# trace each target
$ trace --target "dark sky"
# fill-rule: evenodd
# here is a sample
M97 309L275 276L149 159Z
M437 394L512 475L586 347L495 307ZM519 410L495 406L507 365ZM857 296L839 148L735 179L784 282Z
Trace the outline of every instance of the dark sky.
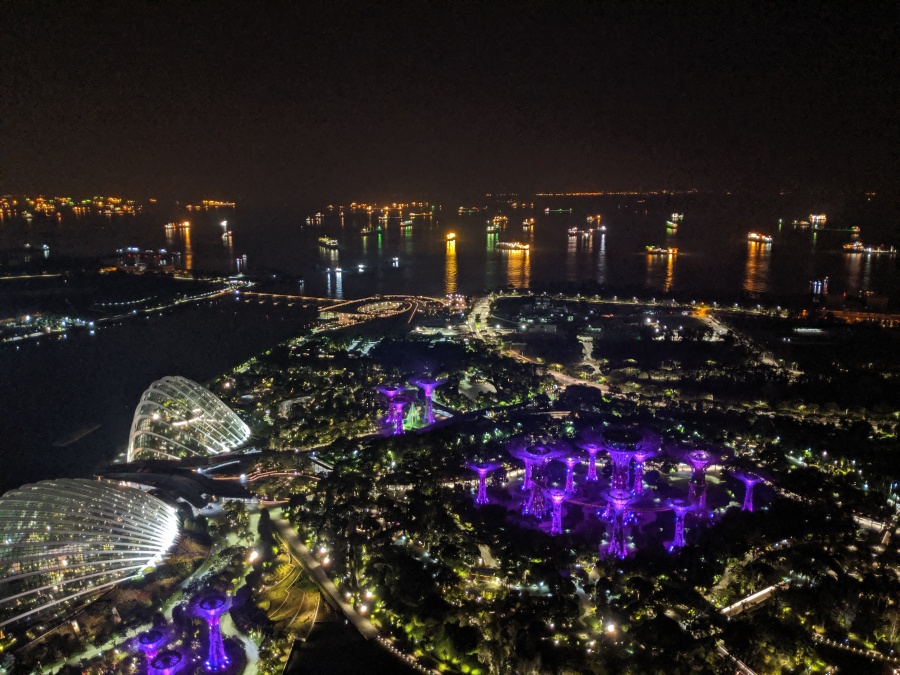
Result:
M166 197L300 200L375 199L398 193L440 196L463 192L672 188L729 189L793 187L895 189L898 177L900 90L898 3L753 4L716 2L639 3L338 3L45 3L0 1L0 192L121 193Z

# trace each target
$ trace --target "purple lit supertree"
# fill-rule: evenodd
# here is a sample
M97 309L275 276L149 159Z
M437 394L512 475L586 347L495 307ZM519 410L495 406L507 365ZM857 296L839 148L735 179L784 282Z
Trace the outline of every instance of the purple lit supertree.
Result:
M403 388L398 385L390 385L377 388L379 392L388 398L389 413L385 421L389 427L394 427L394 434L402 434L404 430L402 410L406 402L405 397L400 397Z
M706 505L706 493L707 489L706 474L707 468L718 460L716 456L705 450L697 450L688 451L685 458L692 468L692 474L690 479L689 502L700 509L705 509Z
M549 442L539 440L517 439L508 444L508 451L510 455L522 461L525 465L525 475L522 490L529 493L522 510L523 515L535 515L542 518L545 509L542 487L534 478L535 469L541 470L547 463L559 456L560 452L554 445Z
M631 429L612 428L603 431L602 436L604 443L604 448L610 456L613 466L613 472L611 486L613 490L629 491L629 472L631 460L635 455L644 437L641 432Z
M744 483L745 487L745 493L742 507L742 511L754 512L753 501L753 489L755 485L763 480L761 476L748 472L736 473L736 477Z
M596 482L598 479L596 468L596 456L602 448L599 442L596 442L592 440L586 440L577 444L589 455L588 468L586 476L586 480L592 482Z
M522 461L525 465L525 475L522 487L523 492L531 489L533 484L532 478L534 468L543 466L559 456L558 450L548 442L537 440L520 438L510 442L507 449L510 455Z
M433 401L433 393L436 388L444 384L446 380L442 379L418 378L410 381L410 383L422 389L426 400L426 424L434 424Z
M558 535L562 533L562 524L561 507L566 498L568 491L557 488L550 488L546 493L550 500L552 505L552 515L550 535Z
M403 413L403 409L409 401L406 397L396 397L390 401L391 410L391 414L390 418L394 427L393 435L400 435L405 433Z
M165 650L156 655L150 662L148 669L148 675L174 675L181 670L185 662L184 655L180 652L173 650Z
M220 594L212 594L202 598L197 602L196 609L197 614L207 622L209 643L207 659L203 662L206 672L213 672L225 670L230 663L225 651L219 624L221 615L228 609L228 598Z
M565 464L567 468L565 486L565 490L568 494L574 492L574 469L581 461L581 457L573 453L566 453L558 457L560 461Z
M694 509L693 504L680 500L673 500L669 504L675 514L675 528L674 537L672 545L673 549L679 549L684 547L684 536L685 520L686 514Z
M477 473L479 481L478 486L478 490L475 502L477 504L485 504L489 503L486 490L486 478L487 474L496 469L498 465L494 463L472 463L467 466Z
M152 629L139 633L136 640L139 649L144 652L149 662L154 658L166 641L166 634L161 630L153 627Z
M633 493L641 496L644 492L643 478L644 462L651 457L656 456L659 452L659 446L654 440L650 440L645 437L645 441L643 441L639 444L634 453L634 457L635 463L633 481Z
M627 555L627 550L624 527L627 516L627 506L632 497L629 491L622 489L612 489L607 493L608 507L612 514L610 536L610 540L606 550L606 555L624 559Z

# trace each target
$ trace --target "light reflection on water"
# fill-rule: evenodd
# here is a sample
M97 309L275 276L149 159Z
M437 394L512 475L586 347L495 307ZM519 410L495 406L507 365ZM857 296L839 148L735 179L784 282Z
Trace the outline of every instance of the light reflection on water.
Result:
M445 278L444 291L445 295L451 295L457 293L457 279L458 271L456 251L456 241L447 241L446 247Z
M645 257L646 259L646 270L645 287L650 290L658 290L664 292L669 292L673 287L674 282L675 264L678 256L673 254L661 255L655 255L647 253Z
M766 293L769 289L769 279L771 259L772 244L754 241L748 241L748 245L743 288L747 293Z
M410 291L442 296L448 284L445 233L458 231L457 265L455 292L473 295L512 284L536 287L592 281L618 288L645 286L661 292L806 294L811 279L829 276L831 292L900 293L900 276L895 257L845 255L840 247L854 236L848 231L777 231L778 217L751 219L735 208L695 212L689 209L677 233L667 232L664 223L671 208L658 215L609 204L603 218L608 231L589 237L567 235L569 227L583 227L584 217L577 212L545 215L542 208L506 213L512 222L522 223L522 217L535 217L534 230L516 224L504 237L529 243L528 265L497 249L498 235L485 235L485 213L459 217L454 210L437 211L434 218L403 213L413 224L405 227L394 209L383 234L362 237L359 230L378 216L364 211L326 214L319 224L306 224L306 216L287 212L232 209L225 212L191 213L189 230L180 225L165 229L165 222L184 223L185 213L148 212L131 219L63 218L60 222L8 218L0 230L0 246L13 251L26 243L50 245L50 256L106 256L119 247L166 248L181 253L182 265L195 270L229 272L246 253L251 275L271 271L304 278L308 295L335 295L335 279L325 271L340 264L344 267L341 292L347 297ZM642 252L647 244L679 248L677 258L648 261ZM748 231L770 231L776 237L770 249L749 246L746 237ZM867 227L860 238L864 241L891 241L889 235ZM316 240L323 235L338 239L340 251L320 249ZM227 218L233 236L230 249L222 243L220 221ZM358 265L365 265L365 274L357 271Z
M598 284L605 285L607 282L607 268L606 243L606 233L601 233L597 257L596 272L596 276L595 278Z
M512 250L503 252L506 259L507 271L507 284L513 288L529 288L531 280L531 270L530 251Z

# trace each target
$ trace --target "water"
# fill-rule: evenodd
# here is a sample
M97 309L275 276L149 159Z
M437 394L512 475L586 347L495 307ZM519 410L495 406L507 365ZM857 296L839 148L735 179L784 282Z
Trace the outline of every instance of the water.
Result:
M234 272L245 254L249 272L273 270L304 277L306 294L350 298L378 293L473 294L510 287L545 287L549 284L597 283L610 289L638 289L648 292L738 297L744 294L782 296L807 294L811 280L828 277L831 293L870 291L900 299L898 256L849 255L841 247L851 240L850 226L862 226L861 241L871 245L896 239L895 224L866 204L834 207L825 231L794 229L789 223L795 218L807 219L811 206L780 201L757 202L750 198L693 196L640 198L631 196L592 199L556 198L551 206L573 206L573 213L544 213L544 201L526 209L497 204L478 214L458 215L454 207L436 208L432 217L412 217L412 227L403 228L396 210L381 234L360 235L361 227L378 224L377 214L327 212L322 225L305 225L306 212L289 208L243 209L182 213L178 220L190 219L191 228L164 229L163 224L176 218L155 207L135 218L67 220L49 223L8 221L0 232L0 247L47 242L52 255L94 255L123 246L166 247L183 252L183 263L194 269ZM607 232L586 237L568 237L568 227L588 228L585 216L600 213ZM486 219L502 212L509 217L507 228L495 235L485 234ZM527 253L498 250L498 241L520 241L531 246ZM648 245L679 248L676 256L648 256L643 250ZM774 235L773 244L766 246L746 241L750 230ZM665 223L674 210L686 214L677 232L667 231ZM323 250L316 241L322 235L338 239L340 250ZM231 236L223 242L220 221L227 219ZM534 231L523 231L524 218L535 218ZM447 243L446 233L455 232L456 242Z

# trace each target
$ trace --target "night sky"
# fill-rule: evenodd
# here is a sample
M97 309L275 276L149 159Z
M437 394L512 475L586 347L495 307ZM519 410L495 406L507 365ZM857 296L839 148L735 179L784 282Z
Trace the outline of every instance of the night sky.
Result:
M0 3L0 193L111 194L181 198L304 201L383 198L398 194L435 197L501 191L637 189L896 189L898 174L900 87L898 3L811 3L733 8L729 3L417 3L388 4L138 3Z

